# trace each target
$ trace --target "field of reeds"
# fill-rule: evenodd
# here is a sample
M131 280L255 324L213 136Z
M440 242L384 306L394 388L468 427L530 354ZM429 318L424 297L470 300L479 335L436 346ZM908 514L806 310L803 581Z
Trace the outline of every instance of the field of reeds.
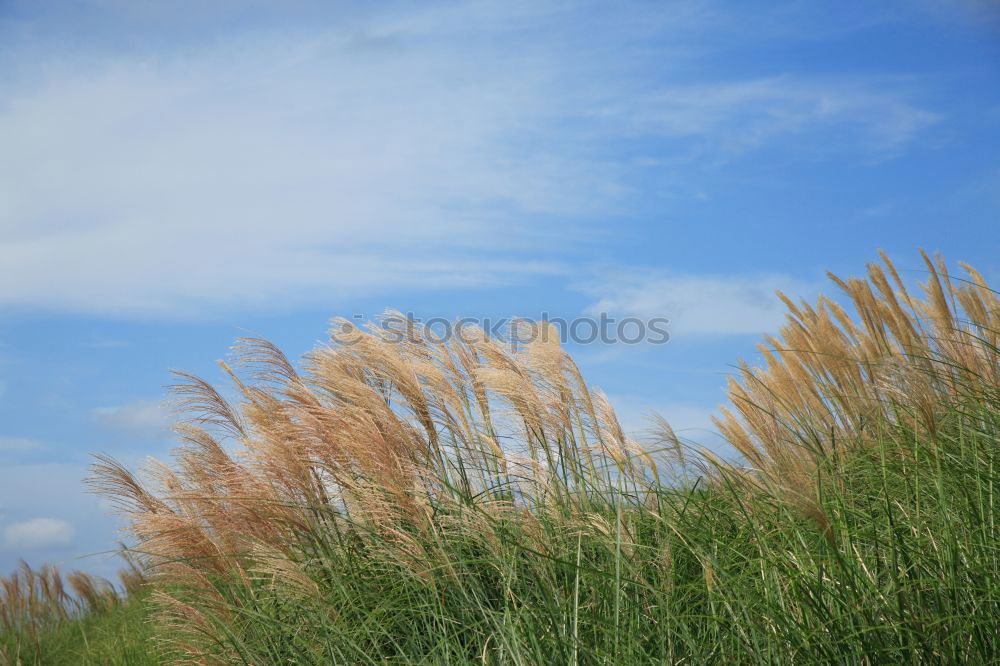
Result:
M174 461L138 472L100 456L89 481L95 491L115 501L130 525L130 552L143 579L124 603L98 584L66 593L52 571L16 574L0 598L0 663L55 663L72 648L82 664L89 649L64 637L82 622L141 626L120 636L121 648L164 663L235 664L829 664L997 663L1000 655L1000 298L969 266L958 278L927 257L927 276L919 294L909 289L886 258L862 279L834 280L843 298L787 304L789 318L779 334L762 342L763 367L739 366L716 426L741 457L728 462L679 439L664 421L639 441L624 433L608 400L588 385L553 333L517 349L484 335L465 335L443 342L373 324L351 344L318 347L297 366L263 339L240 340L226 369L233 383L223 391L185 374L174 391L183 417Z
M18 570L0 580L0 665L37 664L106 664L110 666L133 664L159 664L162 660L143 644L152 635L143 604L146 577L127 552L123 554L126 566L119 573L119 586L81 571L64 574L56 567L46 566L36 570L23 561Z

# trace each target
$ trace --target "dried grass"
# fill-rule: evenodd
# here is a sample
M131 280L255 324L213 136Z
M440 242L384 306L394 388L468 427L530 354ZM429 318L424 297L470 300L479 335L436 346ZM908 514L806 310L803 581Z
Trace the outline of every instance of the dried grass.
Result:
M759 346L765 365L753 368L742 362L738 375L729 381L729 397L733 408L724 408L715 422L723 435L745 458L756 474L745 478L765 483L799 502L816 495L816 461L847 453L845 447L880 441L871 430L887 423L905 423L932 439L943 415L950 413L963 401L1000 389L997 348L1000 336L1000 301L979 273L967 265L968 279L952 279L942 258L933 261L923 253L928 273L921 298L911 294L888 257L882 253L883 265L869 263L867 279L841 279L830 273L855 310L854 318L835 301L821 296L815 306L804 302L797 304L780 294L788 309L787 321L778 334Z

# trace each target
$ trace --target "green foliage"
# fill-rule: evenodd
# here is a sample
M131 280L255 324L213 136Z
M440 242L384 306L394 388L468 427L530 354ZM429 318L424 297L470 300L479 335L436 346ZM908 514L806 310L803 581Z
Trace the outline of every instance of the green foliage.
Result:
M470 504L461 510L482 512L478 520L452 520L440 513L433 536L410 534L427 560L419 569L386 554L398 551L339 539L337 530L304 530L306 571L319 590L309 595L263 579L252 586L220 584L224 611L208 612L222 637L217 656L239 663L354 664L372 663L619 664L633 663L760 664L993 663L1000 654L999 448L1000 416L995 404L980 404L975 410L952 414L936 436L920 436L899 426L880 432L878 445L844 461L828 460L820 468L820 521L762 490L752 490L725 476L706 487L664 488L617 513L614 504L592 497L586 504L564 505L529 520L512 516L500 519Z
M348 345L318 348L301 374L270 342L244 339L240 361L252 374L246 382L226 365L243 403L233 406L208 382L186 375L176 391L191 416L173 466L155 466L149 487L112 458L100 457L91 483L127 513L143 561L131 571L136 581L155 571L149 602L133 594L125 605L86 575L69 579L92 613L66 619L67 598L52 570L26 571L0 608L0 644L9 663L143 663L158 654L171 663L294 664L1000 664L1000 353L1000 301L976 272L957 284L931 259L924 301L911 297L888 259L864 280L836 281L853 300L859 324L830 299L790 307L788 324L763 347L766 368L743 367L729 387L734 409L716 423L753 470L685 450L668 425L662 425L662 451L627 438L609 404L587 386L573 361L553 339L539 338L522 350L509 351L484 335L445 342L374 327ZM170 653L152 649L152 637Z
M418 567L339 529L303 529L303 570L317 587L312 592L266 576L249 586L218 580L222 603L198 606L221 639L211 651L221 660L249 664L627 664L632 663L757 664L996 663L1000 652L1000 478L1000 409L984 401L973 408L951 414L936 436L918 435L898 425L879 434L879 444L845 460L828 460L820 468L819 522L762 489L749 490L735 479L702 480L682 488L665 488L617 511L613 501L594 497L583 503L562 505L531 520L519 513L498 517L472 504L443 511L478 511L477 521L439 513L433 534L409 533L427 561ZM9 664L159 664L147 593L139 593L118 606L57 624L39 635L40 652L7 634L0 638ZM160 628L158 638L170 642L171 631Z
M147 593L140 592L109 608L91 611L45 627L38 635L37 642L25 634L0 633L0 664L20 664L24 666L154 666L162 663L154 638Z

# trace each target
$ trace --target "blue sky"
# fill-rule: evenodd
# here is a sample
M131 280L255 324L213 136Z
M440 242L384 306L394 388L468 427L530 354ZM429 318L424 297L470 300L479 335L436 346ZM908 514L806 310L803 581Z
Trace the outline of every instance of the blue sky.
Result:
M173 367L221 380L215 362L238 335L262 335L297 356L325 338L331 315L375 315L392 306L425 317L579 316L598 313L671 318L671 342L659 346L579 345L572 348L588 377L607 392L630 428L641 428L645 410L657 409L691 437L710 444L709 415L723 400L724 377L739 357L753 358L755 341L782 322L773 289L808 298L826 290L825 271L858 274L882 247L917 280L920 246L972 264L997 283L1000 192L1000 13L992 2L915 0L875 3L743 2L238 2L0 2L0 573L21 557L110 573L113 564L87 555L112 548L117 521L80 485L92 452L107 451L133 464L172 447L162 403Z

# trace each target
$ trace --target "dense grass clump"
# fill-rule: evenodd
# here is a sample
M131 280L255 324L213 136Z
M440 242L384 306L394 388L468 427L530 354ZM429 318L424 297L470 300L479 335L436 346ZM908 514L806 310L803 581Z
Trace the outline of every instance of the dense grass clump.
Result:
M425 338L400 317L351 335L314 351L298 369L265 340L241 340L231 369L238 405L198 378L185 375L177 391L186 419L174 466L158 465L141 478L110 459L100 458L92 483L126 512L153 589L150 598L164 659L173 662L259 664L614 664L989 663L998 661L1000 460L1000 301L976 272L959 281L931 261L923 298L911 296L888 261L865 280L839 281L855 313L826 298L814 305L791 303L787 325L763 347L765 367L743 366L729 389L734 411L723 413L719 429L744 456L739 466L687 448L664 423L642 444L624 434L608 401L588 387L552 331L537 329L531 345L515 350L472 329L447 342Z
M996 475L999 413L995 408L953 415L933 442L903 428L881 433L880 445L848 461L824 461L817 504L827 517L822 524L764 491L749 491L722 476L706 486L660 490L641 504L594 500L583 506L569 504L532 516L498 512L497 507L449 506L435 514L433 532L401 528L393 540L361 525L306 531L297 542L303 563L293 570L284 561L265 576L216 581L209 597L197 589L168 603L175 624L197 607L199 629L218 642L198 649L234 663L789 663L992 663L1000 652L1000 598L997 519L1000 505Z

